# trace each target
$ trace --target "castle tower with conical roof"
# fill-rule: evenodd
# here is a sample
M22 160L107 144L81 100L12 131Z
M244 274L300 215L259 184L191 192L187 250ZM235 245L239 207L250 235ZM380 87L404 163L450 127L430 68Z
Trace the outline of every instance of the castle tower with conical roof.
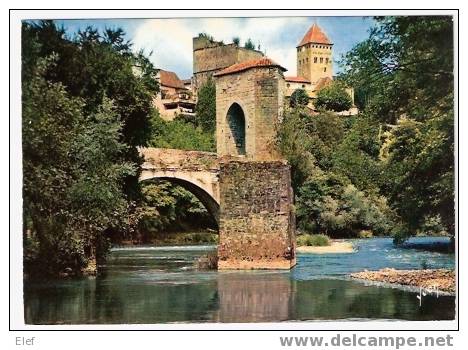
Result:
M297 76L308 79L312 84L316 83L322 78L332 78L333 71L332 70L332 44L326 35L318 25L314 23L297 46Z

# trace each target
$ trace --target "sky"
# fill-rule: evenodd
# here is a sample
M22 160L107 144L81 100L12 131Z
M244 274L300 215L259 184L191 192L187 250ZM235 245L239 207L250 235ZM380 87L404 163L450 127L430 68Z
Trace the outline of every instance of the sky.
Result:
M215 40L230 43L233 37L240 37L241 45L249 38L265 52L267 56L288 69L286 75L296 75L296 46L314 22L318 24L333 43L334 69L335 73L339 71L339 67L336 61L356 44L368 37L368 31L374 23L372 18L366 17L250 17L246 18L187 18L153 19L107 19L73 20L56 20L58 24L64 26L68 33L72 34L91 25L101 30L105 28L121 28L125 31L127 39L131 39L135 51L142 49L148 54L152 52L150 58L157 68L176 72L180 79L190 78L192 74L192 38L200 33L205 32L213 36Z

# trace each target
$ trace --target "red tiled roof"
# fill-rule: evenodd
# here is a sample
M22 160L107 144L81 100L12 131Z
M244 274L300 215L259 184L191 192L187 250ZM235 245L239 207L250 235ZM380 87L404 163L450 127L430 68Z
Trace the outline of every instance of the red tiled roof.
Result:
M176 73L169 71L160 70L160 83L163 87L164 86L183 89L185 87L183 83L179 78Z
M289 82L306 83L311 83L310 80L307 79L302 77L292 76L287 76L289 77L285 77L285 80Z
M332 80L332 79L328 77L324 77L319 79L314 89L314 91L318 91L331 84Z
M214 76L220 76L230 74L247 70L252 68L261 67L279 67L282 71L286 71L286 69L267 57L261 57L263 58L250 60L235 64L228 67L214 74Z
M330 45L332 44L326 35L318 25L314 23L305 35L301 41L298 46L302 46L309 43L326 44Z

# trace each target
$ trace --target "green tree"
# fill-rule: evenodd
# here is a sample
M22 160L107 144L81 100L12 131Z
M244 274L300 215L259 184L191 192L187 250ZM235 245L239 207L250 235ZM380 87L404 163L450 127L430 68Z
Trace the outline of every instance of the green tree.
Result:
M176 119L172 121L165 121L155 112L152 117L152 121L151 128L153 135L149 143L150 147L165 148L170 148L188 150L193 150L213 152L215 151L215 145L214 134L205 131L191 123Z
M216 124L216 89L214 81L212 79L208 79L208 81L199 88L198 94L196 110L196 123L206 132L213 133L214 135Z
M233 37L233 40L232 38L234 44L237 46L241 45L240 44L240 38L236 36L237 37Z
M378 18L376 27L371 31L369 39L357 45L343 58L344 73L342 78L350 85L356 88L359 104L370 118L382 123L383 135L381 154L383 170L382 192L388 196L390 204L404 220L406 235L416 232L425 222L427 217L440 217L446 230L453 235L455 226L454 217L454 123L453 89L454 85L453 68L453 21L451 17L439 16L401 16Z
M370 129L368 119L345 120L335 113L324 112L314 115L301 107L288 109L278 130L278 147L291 165L292 183L296 198L295 202L297 225L300 230L312 233L325 233L332 236L357 236L361 230L369 230L378 235L390 234L398 221L398 217L388 205L386 198L380 194L378 186L380 174L377 167L379 149L372 135L376 132L375 127Z
M139 222L138 229L141 241L145 242L149 242L160 234L167 234L168 232L181 231L189 229L198 229L215 228L216 224L214 220L199 200L191 193L180 186L164 181L154 183L150 182L142 185L142 193L144 197L144 205L139 208Z
M252 38L248 38L248 39L244 44L244 48L247 49L251 50L255 50L255 46L252 40L250 39Z
M205 32L202 32L198 34L199 39L200 38L204 38L212 42L214 41L214 37L211 35Z
M51 82L45 79L56 66L56 56L46 60L38 59L36 70L30 70L30 80L23 82L22 90L23 160L23 204L28 233L25 238L25 272L55 274L68 268L77 274L91 261L96 260L100 261L105 255L108 247L105 231L112 227L124 227L130 218L127 199L122 190L123 181L127 176L135 174L135 164L121 160L121 154L126 151L127 146L121 142L123 124L110 99L104 98L99 109L88 115L82 98L72 97L61 83Z
M379 159L380 143L379 136L379 123L362 113L354 118L350 118L348 121L349 126L340 142L334 147L331 160L334 171L350 179L353 184L358 188L375 193L379 192L383 181L382 177L383 167Z
M145 146L150 138L150 115L153 109L152 100L158 89L155 78L155 69L143 52L133 53L131 42L125 40L125 33L120 29L113 30L107 29L101 33L96 29L89 27L75 35L68 35L52 21L42 21L38 23L24 21L22 29L22 58L23 62L22 79L26 81L30 80L38 59L56 55L56 64L54 69L48 70L45 77L48 81L60 83L65 87L70 96L82 98L84 102L84 112L88 115L95 113L101 108L102 101L106 97L112 100L117 113L121 118L123 125L121 137L124 143L131 146L121 153L122 160L139 163L140 159L136 146ZM137 173L126 179L125 191L133 198L138 198L138 192Z
M360 107L364 108L382 121L394 124L399 117L403 114L418 120L427 118L427 110L435 106L447 96L453 93L453 18L446 16L400 16L396 17L376 17L377 24L372 30L368 39L360 43L347 53L341 62L344 70L342 77L349 85L354 87L361 98Z
M343 85L339 82L335 82L320 90L317 94L317 97L315 103L315 107L319 109L323 109L338 112L349 110L352 106L352 100L350 96L347 92Z
M152 99L158 88L154 75L155 70L143 52L134 53L122 30L105 30L101 33L91 27L69 36L52 21L31 22L25 21L22 27L23 154L24 180L25 271L57 274L65 269L78 273L90 262L103 259L109 246L109 238L113 232L129 232L136 223L134 199L139 199L138 165L141 161L136 146L146 145L151 135L150 116L153 109Z
M291 108L300 107L300 106L305 107L309 102L309 97L307 93L304 89L297 89L291 94L289 102Z

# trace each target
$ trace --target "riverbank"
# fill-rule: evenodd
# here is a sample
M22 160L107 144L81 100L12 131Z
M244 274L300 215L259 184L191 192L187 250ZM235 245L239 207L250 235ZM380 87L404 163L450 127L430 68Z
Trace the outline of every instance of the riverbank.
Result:
M348 253L353 253L356 251L352 243L347 241L342 241L335 240L330 242L332 243L327 246L299 246L295 249L298 253L319 254L325 254Z
M420 270L396 270L392 268L388 268L376 271L366 271L350 274L351 278L372 281L394 284L416 287L421 287L427 289L435 289L452 294L456 292L455 274L454 270L444 269Z
M128 246L149 245L162 246L185 245L189 246L192 245L218 244L218 234L216 231L207 229L203 231L171 232L166 232L157 234L152 238L146 241L136 240L127 240L119 242L118 246Z

